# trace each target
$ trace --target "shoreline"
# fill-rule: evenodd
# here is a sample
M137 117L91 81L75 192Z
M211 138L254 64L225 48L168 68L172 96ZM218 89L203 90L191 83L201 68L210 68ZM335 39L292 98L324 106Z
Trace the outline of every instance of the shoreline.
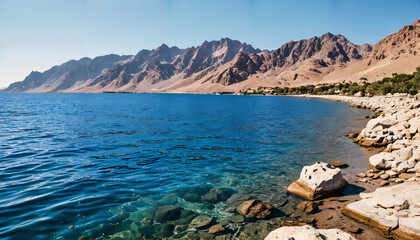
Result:
M324 199L319 207L320 211L312 215L317 221L317 227L326 229L337 228L353 235L358 239L385 239L391 237L401 239L417 239L418 235L419 226L412 226L398 225L398 221L396 225L392 228L387 225L386 216L377 215L369 216L370 213L365 216L363 214L364 209L357 208L358 204L370 201L360 197L366 193L375 194L377 189L389 191L386 186L394 186L393 188L398 190L402 187L401 182L413 182L413 186L420 185L420 169L413 167L397 171L397 175L392 178L384 175L391 174L394 169L388 166L381 168L373 166L371 157L367 166L371 169L365 173L356 174L359 176L354 176L346 177L350 185L360 187L364 189L362 194L349 195ZM318 98L341 102L349 103L351 107L370 109L378 116L382 118L394 120L388 128L409 121L413 121L419 117L419 112L420 102L417 97L407 96L356 97L331 95L294 95L294 97L299 97ZM367 147L377 151L378 153L372 156L381 156L384 152L391 153L395 151L403 151L411 146L415 150L420 140L420 132L417 130L411 130L409 134L407 129L401 129L401 131L407 130L405 134L396 136L390 133L384 138L390 141L378 140L377 136L366 134L369 130L368 129L376 120L371 119L355 141L362 147ZM420 206L420 200L415 199L413 205L410 201L410 211ZM393 145L403 141L407 144L402 147L393 147ZM393 209L394 212L388 214L390 217L396 215L398 219L399 213ZM373 178L363 176L369 173L377 175ZM386 198L378 201L385 201L390 200ZM366 142L371 143L373 141L372 145L368 146ZM397 117L405 114L406 117ZM414 158L415 162L420 160Z

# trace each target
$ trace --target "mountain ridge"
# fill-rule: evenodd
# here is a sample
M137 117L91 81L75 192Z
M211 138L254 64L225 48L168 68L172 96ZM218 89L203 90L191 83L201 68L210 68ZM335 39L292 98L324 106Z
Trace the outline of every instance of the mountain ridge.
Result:
M403 68L406 72L420 65L420 24L420 19L415 22L386 37L374 45L368 44L358 45L352 43L342 35L335 35L329 32L322 35L296 41L290 41L273 50L261 50L245 43L227 38L211 41L204 41L201 45L182 49L163 44L155 49L147 50L143 49L134 55L121 56L113 54L98 57L93 59L87 58L69 61L43 72L32 72L22 81L11 84L4 92L107 92L111 91L134 92L189 92L208 93L220 91L234 92L259 86L280 87L343 81L358 81L362 79L372 81L389 74L389 70L395 71ZM408 59L412 62L407 64Z

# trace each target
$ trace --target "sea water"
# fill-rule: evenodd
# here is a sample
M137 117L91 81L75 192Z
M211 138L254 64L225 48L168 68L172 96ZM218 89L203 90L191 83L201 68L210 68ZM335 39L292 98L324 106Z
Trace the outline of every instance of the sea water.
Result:
M157 223L154 217L156 210L162 206L180 207L186 214L182 224L187 224L194 216L205 215L213 217L217 221L222 221L236 213L228 209L227 198L240 194L263 200L281 208L278 203L286 196L286 187L298 178L302 167L320 161L327 162L337 160L348 163L354 171L364 171L369 154L343 135L362 130L367 121L364 116L371 114L368 110L349 108L348 104L318 99L291 97L259 96L226 96L179 94L0 94L0 239L43 239L134 238L138 236L151 236L162 238L171 235L176 223Z

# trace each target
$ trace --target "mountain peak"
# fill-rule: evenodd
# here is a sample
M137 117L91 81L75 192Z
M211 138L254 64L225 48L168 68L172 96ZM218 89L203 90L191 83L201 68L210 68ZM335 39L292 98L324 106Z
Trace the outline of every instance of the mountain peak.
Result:
M329 32L328 32L324 34L320 37L323 38L331 38L335 36L335 35Z
M164 43L163 43L156 49L169 49L169 46Z
M225 38L222 38L218 41L223 42L228 42L235 41L227 37L223 37Z

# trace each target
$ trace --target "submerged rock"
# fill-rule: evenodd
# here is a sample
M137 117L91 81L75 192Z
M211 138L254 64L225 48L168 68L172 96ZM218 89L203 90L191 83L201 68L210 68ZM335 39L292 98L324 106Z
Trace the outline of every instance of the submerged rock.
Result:
M175 233L173 234L178 234L183 232L187 230L188 229L188 225L176 225L173 232Z
M301 203L297 206L297 208L306 213L309 214L316 212L318 208L317 209L317 205L313 202L309 201L305 201Z
M335 240L339 239L342 240L357 240L349 234L342 231L338 229L316 229L313 227L306 225L299 227L282 227L275 230L269 233L265 240L292 240L290 239L297 240Z
M201 201L201 196L197 194L191 193L186 193L183 197L184 200L187 201L194 202L196 203Z
M273 208L270 204L263 202L259 200L255 199L256 200L250 200L243 203L237 207L237 211L248 218L255 218L260 219L265 218L269 215L270 215Z
M241 223L245 222L245 217L242 215L233 215L235 216L231 216L227 218L228 221L234 223Z
M162 223L171 220L175 220L180 218L182 208L171 206L162 206L156 211L155 216L155 220Z
M210 226L209 233L211 234L215 234L224 232L227 230L220 224L216 224L218 225L215 225L211 227Z
M349 138L353 139L358 137L359 133L352 133L348 135L348 139Z
M288 192L302 197L308 200L312 200L324 198L341 194L341 193L347 185L347 182L342 176L341 170L332 166L329 164L321 162L318 162L310 166L305 166L302 170L299 179L290 185L287 189Z
M163 224L155 224L154 227L155 232L154 235L160 239L167 238L173 235L174 229L175 229L175 225L171 224L161 223Z
M226 201L233 193L233 190L226 188L213 188L207 193L203 196L202 197L202 201L213 204L218 203L222 201Z
M205 215L200 215L192 220L189 226L190 226L190 228L200 229L204 229L209 227L213 222L213 218Z

